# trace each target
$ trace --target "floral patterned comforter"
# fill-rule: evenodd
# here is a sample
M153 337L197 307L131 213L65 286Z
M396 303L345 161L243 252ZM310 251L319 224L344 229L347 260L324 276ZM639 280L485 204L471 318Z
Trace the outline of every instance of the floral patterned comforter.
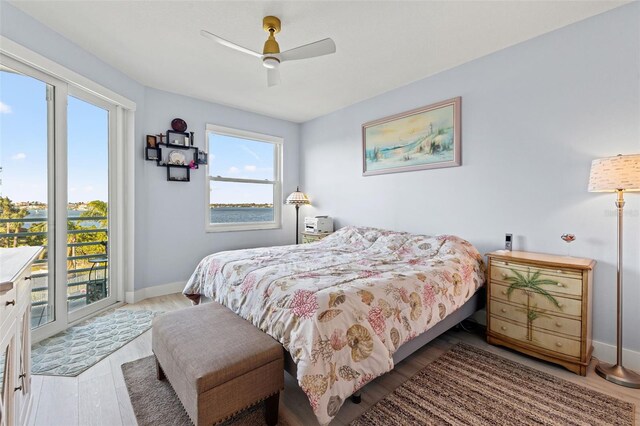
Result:
M399 346L427 330L465 303L484 283L484 268L481 255L469 242L450 234L433 237L368 228L345 227L316 243L220 252L203 258L182 292L196 301L203 294L228 307L280 342L289 351L297 365L297 380L308 397L319 422L325 425L335 416L346 398L370 381L394 368L392 356Z

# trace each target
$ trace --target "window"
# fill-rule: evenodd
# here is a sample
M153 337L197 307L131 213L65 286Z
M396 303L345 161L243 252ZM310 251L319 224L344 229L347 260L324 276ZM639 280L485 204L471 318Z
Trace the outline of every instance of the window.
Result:
M213 232L280 228L281 224L281 182L282 138L211 125L207 125L208 161L206 209L206 230Z

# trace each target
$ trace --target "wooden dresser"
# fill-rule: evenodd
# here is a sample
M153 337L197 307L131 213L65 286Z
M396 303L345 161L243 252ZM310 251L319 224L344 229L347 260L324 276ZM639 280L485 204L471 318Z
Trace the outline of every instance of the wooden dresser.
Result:
M592 277L595 260L544 254L502 250L489 253L489 284L487 288L487 339L490 344L502 345L541 359L559 364L576 373L584 376L592 354L592 334L591 311Z
M324 233L306 232L302 232L302 242L303 244L308 243L319 241L332 233L329 232Z
M21 247L17 248L0 248L0 426L24 425L28 423L28 419L31 403L31 266L43 249L42 247Z

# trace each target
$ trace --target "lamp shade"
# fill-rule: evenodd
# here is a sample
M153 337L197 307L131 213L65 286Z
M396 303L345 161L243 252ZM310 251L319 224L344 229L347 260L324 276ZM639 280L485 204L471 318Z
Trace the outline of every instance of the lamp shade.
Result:
M593 160L591 167L588 190L591 192L613 192L618 190L631 191L640 191L640 154L634 154L632 155L621 155Z
M291 193L287 198L286 200L286 204L301 205L311 204L310 203L310 201L307 195L299 190L299 188L297 188L295 192Z

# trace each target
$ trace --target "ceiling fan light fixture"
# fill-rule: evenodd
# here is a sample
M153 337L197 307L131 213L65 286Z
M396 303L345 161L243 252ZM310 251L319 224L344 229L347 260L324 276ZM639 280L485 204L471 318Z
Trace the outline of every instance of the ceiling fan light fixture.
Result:
M270 69L274 69L278 67L280 63L280 62L277 58L273 57L265 57L263 60L263 66L266 68Z
M264 45L262 53L253 50L242 46L218 36L206 30L201 30L201 35L208 38L221 45L241 53L261 59L265 68L267 69L267 81L268 87L277 86L280 82L280 78L279 67L281 62L294 61L328 55L336 52L336 47L334 42L329 38L324 39L281 52L279 45L274 36L281 31L281 20L274 16L265 16L263 19L263 29L268 33L268 37Z

